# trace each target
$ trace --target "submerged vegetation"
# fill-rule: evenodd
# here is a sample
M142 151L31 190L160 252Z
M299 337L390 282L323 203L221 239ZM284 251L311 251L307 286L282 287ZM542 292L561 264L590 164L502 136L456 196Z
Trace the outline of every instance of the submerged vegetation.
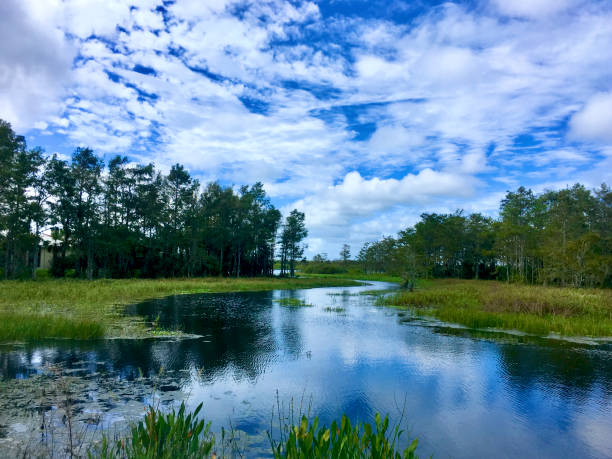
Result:
M281 289L292 289L354 285L359 285L351 280L327 278L192 278L188 279L166 279L96 280L92 281L72 279L28 281L0 281L0 341L17 341L47 338L64 338L91 339L106 336L156 336L139 317L126 317L123 313L123 305L147 299L186 293L211 293Z
M458 280L436 280L422 283L422 287L412 292L403 290L398 293L378 300L383 304L411 308L418 314L431 316L446 322L456 323L474 328L488 328L517 330L538 335L556 334L566 336L612 337L612 291L605 289L582 289L521 285L492 281Z

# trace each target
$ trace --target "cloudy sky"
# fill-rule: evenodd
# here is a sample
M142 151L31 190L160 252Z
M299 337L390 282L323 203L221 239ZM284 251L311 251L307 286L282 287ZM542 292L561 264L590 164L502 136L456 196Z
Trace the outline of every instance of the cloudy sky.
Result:
M394 233L417 220L423 211L449 212L459 208L495 215L503 193L524 184L538 191L580 182L590 187L612 182L612 2L571 0L478 0L466 2L343 0L313 2L198 0L1 0L0 5L0 116L26 137L30 146L41 145L50 153L70 154L75 146L89 146L108 159L115 154L126 154L136 162L154 162L164 170L179 161L204 182L214 179L228 185L263 182L274 203L285 211L296 207L306 212L310 232L308 255L323 251L335 258L342 243L349 242L355 253L363 242Z

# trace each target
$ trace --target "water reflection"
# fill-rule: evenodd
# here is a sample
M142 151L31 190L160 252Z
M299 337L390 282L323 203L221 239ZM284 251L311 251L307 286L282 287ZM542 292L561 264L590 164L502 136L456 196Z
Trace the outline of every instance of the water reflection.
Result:
M525 337L481 333L453 328L414 318L407 313L374 306L372 297L358 294L372 286L361 287L212 295L186 295L145 302L130 308L131 313L147 316L168 328L178 328L200 336L196 339L104 340L84 343L63 341L30 344L16 349L0 348L0 373L4 379L25 378L41 370L45 364L62 364L81 373L129 381L159 374L161 369L173 377L164 383L167 390L182 389L194 406L203 400L208 418L219 427L231 419L234 426L254 436L266 430L277 393L286 408L292 396L298 406L302 395L326 424L343 412L356 419L369 419L375 411L387 412L396 421L403 409L411 436L419 436L421 455L462 457L559 456L612 457L612 349L610 345L591 346ZM313 307L288 307L277 301L282 298L299 299Z

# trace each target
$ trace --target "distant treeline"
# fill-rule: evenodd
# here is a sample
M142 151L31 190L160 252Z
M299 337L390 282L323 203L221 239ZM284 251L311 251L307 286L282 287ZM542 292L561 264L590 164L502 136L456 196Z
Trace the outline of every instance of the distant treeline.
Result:
M7 122L0 120L0 268L5 278L35 276L41 249L50 250L54 254L50 273L59 277L69 274L79 277L158 277L216 275L255 276L272 274L275 246L278 237L284 272L291 272L294 262L302 253L301 241L306 235L303 213L293 211L281 226L281 212L270 203L261 183L240 187L238 192L214 182L202 188L183 166L176 164L166 176L157 171L153 165L130 164L126 157L116 156L107 165L88 148L76 148L70 162L55 156L47 159L40 148L28 150L24 138L15 134Z
M572 188L545 192L538 195L523 187L508 193L501 203L499 219L493 219L477 213L467 215L460 211L450 214L423 213L417 224L400 232L397 237L387 237L377 242L364 245L357 258L365 272L385 272L398 274L411 278L448 277L494 279L566 286L612 286L612 193L606 183L593 192L576 183Z

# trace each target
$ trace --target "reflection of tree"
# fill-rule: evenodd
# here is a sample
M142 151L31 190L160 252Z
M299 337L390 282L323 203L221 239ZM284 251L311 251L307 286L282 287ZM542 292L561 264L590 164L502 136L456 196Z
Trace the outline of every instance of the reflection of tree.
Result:
M163 366L164 371L176 371L188 368L194 368L201 371L203 379L212 380L229 368L236 373L236 378L246 377L254 381L264 369L269 357L276 350L271 322L272 295L269 291L256 293L201 295L185 295L150 301L131 309L153 321L159 316L159 324L166 329L180 329L186 332L201 335L205 338L176 341L169 339L121 340L105 340L94 342L55 341L45 344L47 351L39 344L18 351L0 352L0 371L3 378L25 377L27 369L48 364L63 364L69 368L83 368L86 372L105 371L116 371L124 378L129 379L157 374ZM292 334L297 333L297 328L292 328Z
M435 331L439 334L460 337L453 344L454 350L459 350L464 342L467 346L464 352L474 352L470 345L475 338L493 342L498 350L500 358L500 365L506 379L518 392L527 392L537 387L543 388L546 393L556 392L560 396L580 399L590 394L597 384L603 388L605 397L612 397L612 387L609 383L609 378L612 373L612 361L609 356L612 349L610 344L595 347L531 336L514 336L503 333L445 327L437 327Z
M501 367L507 376L507 380L520 391L526 391L538 386L543 387L548 392L556 392L561 396L581 399L588 396L592 391L595 385L599 384L607 392L604 396L612 396L612 389L609 385L609 378L612 373L612 362L609 357L609 353L601 349L578 348L574 346L560 344L546 346L504 345L500 346Z
M282 312L279 316L279 322L276 324L279 328L282 341L278 347L283 350L292 357L298 357L301 355L303 346L300 330L300 321L302 317L301 307L291 307L279 306ZM283 291L281 294L281 299L288 299L292 300L303 301L303 295L296 291Z

